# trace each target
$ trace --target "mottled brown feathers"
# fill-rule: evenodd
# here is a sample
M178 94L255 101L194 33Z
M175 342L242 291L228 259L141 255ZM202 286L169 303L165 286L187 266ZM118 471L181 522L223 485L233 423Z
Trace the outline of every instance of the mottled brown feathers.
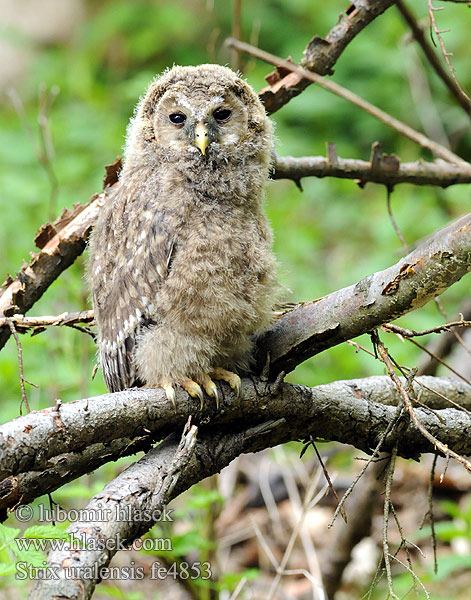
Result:
M91 238L89 276L98 329L99 354L108 390L115 391L136 385L159 386L164 381L179 382L187 378L197 381L217 367L235 370L249 366L250 335L267 325L271 319L276 289L275 262L271 249L272 233L261 206L273 148L272 126L254 91L230 69L212 64L196 67L174 67L150 85L129 126L124 164L118 188L104 204ZM209 144L204 154L197 142L196 125L203 122ZM221 109L230 110L230 118L222 124L215 119ZM182 114L186 122L176 126L168 118L173 113Z

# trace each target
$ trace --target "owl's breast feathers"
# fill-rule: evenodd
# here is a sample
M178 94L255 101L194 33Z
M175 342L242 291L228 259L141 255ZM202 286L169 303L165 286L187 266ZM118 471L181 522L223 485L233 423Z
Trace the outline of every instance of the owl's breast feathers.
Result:
M106 385L111 392L146 383L140 379L134 356L142 332L155 325L181 330L190 336L194 334L214 337L215 344L241 332L246 336L267 323L271 315L275 282L275 264L270 249L273 238L259 201L245 206L241 202L239 185L235 190L224 187L217 203L214 196L204 197L189 180L168 166L163 172L152 170L143 181L142 172L128 173L102 210L90 242L90 274L92 296L99 332L98 344ZM231 203L231 196L238 201Z

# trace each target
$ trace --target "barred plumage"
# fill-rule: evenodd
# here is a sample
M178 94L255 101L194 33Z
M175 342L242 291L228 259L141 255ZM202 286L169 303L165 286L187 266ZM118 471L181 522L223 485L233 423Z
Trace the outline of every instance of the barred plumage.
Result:
M91 237L89 275L98 330L99 356L108 390L115 391L136 385L163 386L172 400L173 384L180 383L190 394L202 397L200 385L213 397L217 392L211 378L225 379L235 388L239 379L228 370L247 369L250 363L251 335L268 324L272 317L277 287L271 230L263 211L262 202L273 150L272 126L257 96L250 86L229 69L214 64L195 67L174 67L152 83L139 105L129 127L123 168L118 187L104 204Z

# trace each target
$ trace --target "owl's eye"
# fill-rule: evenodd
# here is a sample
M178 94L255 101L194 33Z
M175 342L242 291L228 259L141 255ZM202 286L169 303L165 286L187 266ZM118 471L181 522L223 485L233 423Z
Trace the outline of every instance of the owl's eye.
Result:
M219 123L223 123L227 122L230 118L233 112L229 109L223 108L224 109L219 109L215 110L213 114L215 119Z
M179 112L175 112L170 114L169 117L170 122L175 125L183 125L186 120L186 115L183 115L185 114Z

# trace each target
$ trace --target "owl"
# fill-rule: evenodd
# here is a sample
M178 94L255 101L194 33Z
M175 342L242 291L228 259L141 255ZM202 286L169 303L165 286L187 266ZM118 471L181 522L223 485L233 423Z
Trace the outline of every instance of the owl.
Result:
M250 369L253 334L267 326L272 319L277 292L276 265L272 249L272 232L263 209L263 198L273 154L272 125L254 90L229 68L210 64L197 66L175 66L151 83L128 126L123 165L118 186L102 207L90 240L89 280L97 325L99 357L107 387L112 392L135 386L162 387L175 406L175 386L179 385L203 403L203 390L219 404L218 390L214 380L225 380L235 391L240 389L240 373Z

